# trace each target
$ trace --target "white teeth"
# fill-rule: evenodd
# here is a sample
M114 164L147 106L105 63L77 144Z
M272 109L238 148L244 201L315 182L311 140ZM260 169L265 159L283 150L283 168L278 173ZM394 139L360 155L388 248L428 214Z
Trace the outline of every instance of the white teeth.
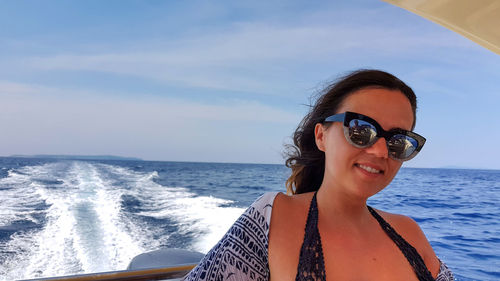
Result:
M359 164L358 163L358 167L359 167L371 173L380 173L381 171L368 166L363 165Z

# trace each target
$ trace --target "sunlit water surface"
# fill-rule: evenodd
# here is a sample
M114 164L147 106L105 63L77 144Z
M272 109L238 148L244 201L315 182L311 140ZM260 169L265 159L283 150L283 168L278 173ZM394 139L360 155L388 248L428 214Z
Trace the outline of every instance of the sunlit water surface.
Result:
M285 191L284 183L289 172L286 167L278 165L193 163L133 161L88 161L0 158L0 280L44 277L125 269L132 258L140 253L164 247L184 248L207 252L218 240L237 217L262 193L270 191ZM389 187L369 200L369 204L379 209L409 215L417 221L426 234L438 256L452 269L458 280L500 280L500 171L483 170L421 169L403 168Z

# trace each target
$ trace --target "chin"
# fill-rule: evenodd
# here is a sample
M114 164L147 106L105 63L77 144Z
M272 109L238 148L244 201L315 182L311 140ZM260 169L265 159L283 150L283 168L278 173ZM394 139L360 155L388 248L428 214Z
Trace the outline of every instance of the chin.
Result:
M366 199L376 194L385 189L385 187L389 184L381 183L369 183L363 182L365 183L360 183L355 186L357 186L356 191L359 197Z

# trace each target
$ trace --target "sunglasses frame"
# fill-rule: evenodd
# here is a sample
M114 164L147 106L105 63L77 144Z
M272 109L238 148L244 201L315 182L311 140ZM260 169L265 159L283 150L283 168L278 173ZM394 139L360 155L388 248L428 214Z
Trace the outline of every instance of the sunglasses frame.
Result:
M392 129L388 131L384 130L378 122L371 118L367 116L357 113L346 111L346 112L338 114L333 115L325 118L324 122L343 122L344 132L345 137L348 142L352 145L359 148L367 148L374 144L378 139L382 137L385 139L389 154L389 156L393 159L401 162L410 160L418 154L424 145L426 141L424 137L416 133L402 129ZM365 145L359 145L355 143L350 139L349 134L349 124L353 119L357 119L368 123L375 127L377 134L373 141ZM393 157L389 150L389 146L388 141L395 135L402 135L410 137L417 141L417 146L413 152L407 158L401 159Z

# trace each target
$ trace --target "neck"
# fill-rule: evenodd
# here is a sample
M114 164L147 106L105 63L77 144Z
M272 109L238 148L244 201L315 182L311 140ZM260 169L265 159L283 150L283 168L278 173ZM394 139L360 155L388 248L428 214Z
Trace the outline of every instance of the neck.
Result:
M341 192L337 192L335 188L331 186L326 186L322 185L318 191L317 196L317 200L319 216L322 222L321 224L327 227L339 228L344 229L348 228L353 230L357 229L361 229L367 226L371 221L371 215L368 210L366 204L367 198L363 198L353 197Z

